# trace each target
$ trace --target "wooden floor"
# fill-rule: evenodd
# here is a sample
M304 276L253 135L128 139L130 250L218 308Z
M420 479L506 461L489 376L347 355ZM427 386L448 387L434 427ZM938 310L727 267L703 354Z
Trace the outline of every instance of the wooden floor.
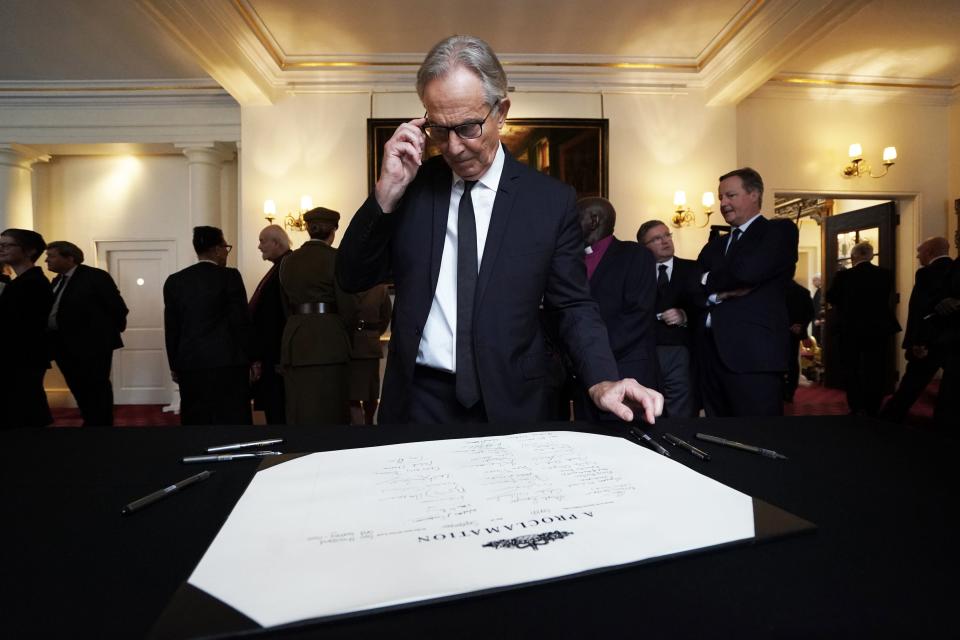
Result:
M798 387L793 403L785 403L784 413L789 416L812 415L843 415L848 413L844 392L836 389L830 389L816 385ZM172 426L179 425L179 416L171 413L163 413L161 405L120 405L115 408L115 426L122 427L157 426ZM934 380L914 406L907 420L908 424L920 427L932 427L932 414L937 391L937 381ZM56 427L73 427L80 426L82 421L78 409L53 409Z

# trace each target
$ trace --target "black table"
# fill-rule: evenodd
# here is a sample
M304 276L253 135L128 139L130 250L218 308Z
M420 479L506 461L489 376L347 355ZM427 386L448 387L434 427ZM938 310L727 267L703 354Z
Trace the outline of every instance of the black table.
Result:
M669 431L693 442L697 430L772 448L791 457L786 462L699 442L714 458L706 463L677 450L674 459L724 483L817 524L817 531L766 543L734 547L540 585L287 630L281 637L365 638L369 637L546 638L624 636L872 636L955 637L960 635L960 620L951 609L960 594L956 574L960 567L956 523L955 436L900 428L855 418L800 418L663 420L652 433ZM256 470L257 461L185 466L178 459L211 445L284 436L283 451L316 451L433 439L570 428L568 423L536 426L514 425L301 428L233 427L14 430L3 433L5 459L0 475L3 554L2 632L5 637L144 637L196 565ZM124 504L202 469L217 469L215 477L129 517L119 515ZM573 427L612 434L612 428Z

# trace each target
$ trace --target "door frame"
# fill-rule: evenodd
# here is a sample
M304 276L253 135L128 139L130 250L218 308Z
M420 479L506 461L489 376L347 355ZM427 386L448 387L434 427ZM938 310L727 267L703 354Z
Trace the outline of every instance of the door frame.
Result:
M174 239L162 239L154 239L94 240L97 267L109 272L109 253L117 251L169 251L171 273L175 273L179 266L177 246L178 242ZM115 398L119 397L120 389L117 388L117 378L111 372L111 381ZM120 349L114 351L111 370L116 372ZM167 377L166 386L169 397L173 398L174 386L172 381ZM161 328L164 333L165 331L161 314ZM160 301L161 309L163 303Z

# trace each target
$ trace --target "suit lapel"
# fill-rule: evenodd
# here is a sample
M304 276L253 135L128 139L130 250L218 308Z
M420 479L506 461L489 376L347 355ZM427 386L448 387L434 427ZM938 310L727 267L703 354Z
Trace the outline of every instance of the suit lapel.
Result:
M480 268L474 308L475 313L479 308L497 258L502 245L505 232L510 218L510 214L520 185L521 166L510 154L505 152L504 164L499 185L492 212Z
M430 280L428 291L435 292L438 280L448 219L452 186L452 172L445 163L439 163L442 165L434 177L432 223L432 240L431 245Z

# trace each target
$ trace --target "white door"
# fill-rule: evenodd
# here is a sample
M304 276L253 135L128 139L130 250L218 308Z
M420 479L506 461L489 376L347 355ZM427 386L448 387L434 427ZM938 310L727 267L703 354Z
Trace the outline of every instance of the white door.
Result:
M115 404L168 404L172 399L172 385L164 347L163 308L162 288L166 279L173 271L175 264L175 243L171 241L131 241L127 242L97 242L98 257L114 279L129 310L126 330L123 334L124 348L115 351L112 373Z

